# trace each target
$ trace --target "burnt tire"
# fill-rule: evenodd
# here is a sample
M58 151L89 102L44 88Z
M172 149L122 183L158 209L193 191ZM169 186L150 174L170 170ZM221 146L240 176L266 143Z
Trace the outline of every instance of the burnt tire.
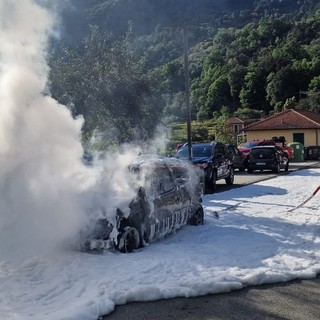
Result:
M133 227L126 227L122 233L120 235L118 243L118 250L123 253L129 253L136 249L138 249L140 244L140 238L139 233L137 229Z
M204 221L204 213L202 209L198 209L190 220L189 222L190 224L195 226L202 225L203 225Z

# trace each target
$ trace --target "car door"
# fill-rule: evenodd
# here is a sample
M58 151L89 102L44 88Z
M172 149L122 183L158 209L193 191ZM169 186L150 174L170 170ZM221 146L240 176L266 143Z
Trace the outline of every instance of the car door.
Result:
M152 175L152 181L150 181L149 190L149 198L152 202L150 207L150 214L147 220L146 227L148 237L150 241L160 238L171 232L178 218L181 220L180 213L182 209L182 199L179 191L176 186L174 177L170 169L164 165L155 169Z

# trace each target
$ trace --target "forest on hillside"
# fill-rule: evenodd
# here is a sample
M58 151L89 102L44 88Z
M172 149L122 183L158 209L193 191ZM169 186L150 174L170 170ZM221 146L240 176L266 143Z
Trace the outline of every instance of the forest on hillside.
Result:
M152 137L157 126L161 123L167 126L186 122L185 81L183 51L183 29L188 37L190 92L193 120L205 123L214 121L218 128L222 120L229 116L238 116L244 119L263 114L268 115L293 106L320 112L320 4L314 0L258 0L254 1L218 0L139 0L73 0L74 6L66 7L62 12L61 39L55 42L50 59L50 87L53 97L70 108L74 116L83 115L86 121L83 130L84 141L88 141L97 135L103 138L107 145L118 145L125 142L146 140Z

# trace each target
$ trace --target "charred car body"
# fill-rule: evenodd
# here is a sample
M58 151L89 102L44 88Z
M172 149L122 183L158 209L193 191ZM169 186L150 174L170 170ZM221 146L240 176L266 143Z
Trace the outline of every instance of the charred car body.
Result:
M197 175L191 165L187 162L172 158L168 158L155 156L143 156L129 166L129 173L141 184L135 197L129 204L129 214L126 214L118 208L115 214L115 223L111 223L108 219L99 219L90 238L87 239L83 247L84 250L101 249L113 249L123 252L130 252L135 249L139 248L164 237L169 234L173 233L184 225L188 224L195 225L203 224L204 215L201 203L201 196L198 182L197 181Z

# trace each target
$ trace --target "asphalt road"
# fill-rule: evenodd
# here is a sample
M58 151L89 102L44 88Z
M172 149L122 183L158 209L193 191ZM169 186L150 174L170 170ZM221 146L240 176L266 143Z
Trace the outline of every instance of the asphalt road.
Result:
M268 285L264 285L256 287L248 287L238 291L234 291L229 293L210 295L194 298L178 298L167 300L161 300L153 302L133 303L121 306L117 306L114 312L102 319L107 320L211 320L247 320L251 319L260 320L274 319L307 320L320 320L320 276L313 280L292 281L284 284Z
M320 320L320 275L316 279L308 280L297 280L285 283L248 287L238 291L234 291L229 293L210 295L194 298L179 298L149 302L131 303L121 306L116 306L115 311L100 319L107 320L216 320L246 320L250 319L261 320L277 319L304 320ZM235 185L232 187L238 187L255 182L272 178L276 176L274 173L257 172L252 175L245 172L237 172L235 176ZM320 162L316 162L295 163L291 163L289 172L310 167L320 167ZM223 181L220 182L216 192L221 192L230 189L230 186L226 186ZM288 174L284 172L280 174Z
M236 187L240 187L257 182L269 179L276 177L280 175L285 175L298 170L309 168L320 167L320 161L308 161L304 162L294 162L290 163L288 172L281 170L279 174L276 174L270 171L256 171L252 174L250 174L246 171L242 172L235 170L235 174L234 185L230 186L226 185L224 180L217 181L218 186L216 192L222 192ZM320 320L320 316L319 319Z

